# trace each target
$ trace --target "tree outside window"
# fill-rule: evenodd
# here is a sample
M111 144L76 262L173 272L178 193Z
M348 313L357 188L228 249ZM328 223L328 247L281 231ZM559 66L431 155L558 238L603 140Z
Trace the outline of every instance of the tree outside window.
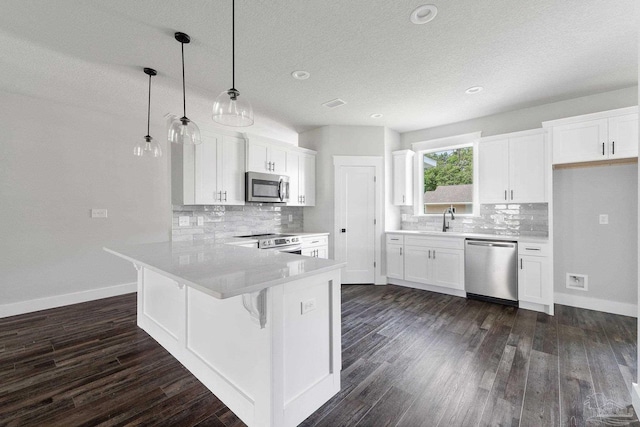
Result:
M423 153L424 179L424 214L442 213L448 207L453 206L458 214L473 213L473 146L454 149Z

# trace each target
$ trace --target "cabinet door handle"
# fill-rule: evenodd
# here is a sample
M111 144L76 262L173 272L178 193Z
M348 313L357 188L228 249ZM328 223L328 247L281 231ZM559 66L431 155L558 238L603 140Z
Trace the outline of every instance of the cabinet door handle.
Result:
M513 194L513 190L511 190L511 199L512 201L514 197Z
M303 197L303 203L306 204L306 195L301 196Z
M505 190L504 194L504 198L506 202L507 200L507 190Z
M224 191L224 201L227 202L227 191Z
M428 259L431 259L431 250L428 250Z
M405 203L405 195L403 195L402 198L402 202Z
M612 141L612 154L615 154L615 141Z
M522 271L523 267L523 260L521 257L520 262L520 268Z
M436 251L434 248L433 253L433 258L435 261L436 257Z
M602 146L602 154L604 157L605 153L605 144L603 141Z
M221 203L222 201L222 191L221 191L217 193L219 193L219 195L218 199Z

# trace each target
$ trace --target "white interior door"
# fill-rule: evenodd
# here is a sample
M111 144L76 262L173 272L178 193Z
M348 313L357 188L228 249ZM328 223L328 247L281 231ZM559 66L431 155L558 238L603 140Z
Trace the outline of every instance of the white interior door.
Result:
M346 262L346 267L343 271L342 282L346 284L367 283L373 284L375 280L375 184L375 166L337 166L336 195L336 224L335 253L336 260Z

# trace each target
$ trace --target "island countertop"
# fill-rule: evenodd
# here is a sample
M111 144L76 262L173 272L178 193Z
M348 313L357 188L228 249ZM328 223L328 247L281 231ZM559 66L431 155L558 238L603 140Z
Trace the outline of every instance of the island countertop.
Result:
M189 286L220 299L224 299L244 294L251 293L280 284L344 267L345 263L324 259L222 244L209 244L178 242L164 242L122 246L105 247L104 250L132 262L136 265L147 268L175 280L179 283Z

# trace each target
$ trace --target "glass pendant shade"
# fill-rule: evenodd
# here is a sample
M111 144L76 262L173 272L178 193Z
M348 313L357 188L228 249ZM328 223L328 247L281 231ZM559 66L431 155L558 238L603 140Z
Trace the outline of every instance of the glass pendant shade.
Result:
M238 90L233 89L220 93L213 105L213 120L218 123L229 126L240 127L251 126L254 122L253 111L250 101L240 98Z
M168 140L173 143L180 144L191 144L196 145L202 142L200 131L197 125L186 117L174 118L168 132Z
M153 138L149 135L150 123L151 88L151 77L157 74L156 70L149 68L143 68L144 72L149 76L148 108L147 115L147 133L144 137L144 141L138 141L134 147L133 152L134 155L140 157L148 155L156 158L162 156L162 151L160 145L157 141L153 141Z

